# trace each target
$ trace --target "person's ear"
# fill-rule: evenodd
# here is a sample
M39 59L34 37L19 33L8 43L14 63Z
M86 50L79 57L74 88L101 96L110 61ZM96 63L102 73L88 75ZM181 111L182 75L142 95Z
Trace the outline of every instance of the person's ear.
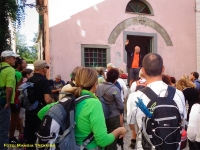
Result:
M165 66L163 66L162 69L162 74L163 74L165 70Z
M144 68L145 67L140 68L142 69L142 73L146 78L146 72Z

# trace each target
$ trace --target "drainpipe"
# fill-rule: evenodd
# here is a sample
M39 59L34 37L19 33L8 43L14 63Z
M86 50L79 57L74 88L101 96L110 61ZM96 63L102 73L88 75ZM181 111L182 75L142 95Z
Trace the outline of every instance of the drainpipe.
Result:
M196 15L196 52L197 56L196 54L197 58L197 72L200 72L200 0L196 0L196 7L195 5L196 9L195 7Z

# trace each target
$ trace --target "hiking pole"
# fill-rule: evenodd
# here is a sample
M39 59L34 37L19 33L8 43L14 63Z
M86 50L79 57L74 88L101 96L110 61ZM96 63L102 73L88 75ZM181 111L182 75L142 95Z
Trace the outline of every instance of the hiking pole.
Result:
M124 142L123 143L123 138L119 138L118 136L117 143L120 147L121 145L121 150L124 150L123 146Z
M120 138L121 150L124 150L123 144L124 146L123 138Z

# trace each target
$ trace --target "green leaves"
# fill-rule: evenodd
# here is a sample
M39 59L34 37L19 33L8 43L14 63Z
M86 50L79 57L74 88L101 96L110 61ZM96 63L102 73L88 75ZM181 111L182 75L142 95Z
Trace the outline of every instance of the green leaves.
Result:
M25 17L25 9L22 4L22 1L20 0L0 0L0 53L4 50L11 50L11 45L12 39L10 38L15 36L13 35L11 35L11 30L15 32L12 33L15 34L16 28L20 28L21 27L21 23L24 21ZM10 29L9 27L10 25Z
M37 58L37 44L35 43L34 42L33 46L28 46L26 42L26 36L21 34L18 31L16 34L16 48L17 52L20 56L21 57L25 59L27 63L33 63ZM34 40L37 35L36 33L35 36L33 39Z

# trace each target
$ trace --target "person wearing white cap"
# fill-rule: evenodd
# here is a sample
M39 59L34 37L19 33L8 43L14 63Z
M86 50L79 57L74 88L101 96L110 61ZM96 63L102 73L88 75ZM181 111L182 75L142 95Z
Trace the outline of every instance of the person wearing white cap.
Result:
M18 57L20 56L16 54L12 51L4 51L1 53L0 64L0 148L1 150L5 150L8 148L4 147L4 144L9 142L8 134L9 130L10 122L10 103L14 103L14 96L16 84L15 77L15 71L13 67L11 67L15 65L16 57Z
M45 106L47 104L51 103L52 101L50 94L51 94L51 90L49 82L47 78L46 77L47 70L49 69L49 64L44 60L37 60L33 63L34 67L34 75L27 80L27 82L31 82L34 83L34 94L39 103L36 109L35 109L31 111L26 110L25 115L25 134L27 135L26 138L28 144L32 144L34 145L36 141L36 138L35 133L40 130L39 129L40 124L41 120L38 118L37 114L41 108ZM32 148L27 147L27 150Z
M59 93L64 85L65 85L65 82L61 79L61 75L57 75L55 78L54 83L54 89L52 91L53 94L52 94L54 101L58 101L59 99Z

